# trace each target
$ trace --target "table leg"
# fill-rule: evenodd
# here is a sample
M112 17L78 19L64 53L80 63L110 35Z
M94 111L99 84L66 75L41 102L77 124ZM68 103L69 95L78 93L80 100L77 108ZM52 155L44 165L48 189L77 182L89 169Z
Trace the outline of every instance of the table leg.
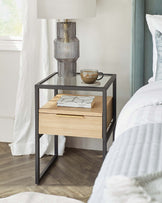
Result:
M103 159L104 159L107 153L107 90L104 90L103 93L103 99L102 97L103 101L103 105L102 120L102 132L103 148Z
M58 155L58 135L55 135L54 139L54 143L55 153L54 151L55 155ZM54 91L54 95L55 97L58 93L58 90L56 88Z
M115 127L113 130L113 143L115 139Z
M116 124L116 77L113 83L113 120ZM115 139L115 128L114 126L113 133L113 142Z
M39 89L36 85L35 87L35 183L38 184L39 184L40 174L40 161L39 156L40 158L40 143L39 128Z
M55 155L58 155L58 135L55 135L54 139L55 149Z
M43 135L39 134L39 90L38 86L35 86L35 182L37 185L41 182L40 181L42 178L50 168L56 160L58 156L58 137L59 136L55 135L54 142L55 150L55 154L51 159L47 165L42 171L40 174L40 137ZM58 90L55 90L54 93L55 95L58 94Z

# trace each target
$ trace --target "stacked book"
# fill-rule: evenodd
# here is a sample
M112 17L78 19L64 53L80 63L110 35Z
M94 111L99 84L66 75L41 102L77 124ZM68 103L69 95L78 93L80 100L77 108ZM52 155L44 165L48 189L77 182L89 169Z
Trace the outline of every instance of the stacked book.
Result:
M64 107L75 107L88 108L92 108L92 107L94 104L94 98L96 97L92 96L76 96L62 95L60 99L57 102L57 106Z

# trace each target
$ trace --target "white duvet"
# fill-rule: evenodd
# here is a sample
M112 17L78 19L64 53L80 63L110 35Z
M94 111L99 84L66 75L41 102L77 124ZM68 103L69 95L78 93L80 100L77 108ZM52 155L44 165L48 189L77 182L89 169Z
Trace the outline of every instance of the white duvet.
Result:
M139 126L148 123L162 123L162 81L157 81L144 86L137 91L124 107L121 112L119 116L116 128L115 137L116 138L124 132L129 129L133 127Z
M146 176L135 178L131 178L124 176L115 176L108 179L107 179L104 190L104 197L103 202L106 203L161 203L162 201L162 173L154 173L156 174L151 174Z
M107 181L111 180L111 177L120 175L129 177L128 180L132 177L136 177L141 176L152 173L156 173L162 171L162 133L161 135L162 129L162 81L158 82L154 82L147 85L138 90L132 98L128 102L123 109L119 116L116 128L115 136L116 140L111 147L105 159L98 176L96 179L92 194L88 202L89 203L121 203L120 198L116 199L116 193L114 193L113 198L115 198L115 201L107 200L111 196L106 196L106 200L104 194L107 187ZM121 186L118 191L123 188L123 181L118 182ZM137 202L144 203L144 201L134 201Z

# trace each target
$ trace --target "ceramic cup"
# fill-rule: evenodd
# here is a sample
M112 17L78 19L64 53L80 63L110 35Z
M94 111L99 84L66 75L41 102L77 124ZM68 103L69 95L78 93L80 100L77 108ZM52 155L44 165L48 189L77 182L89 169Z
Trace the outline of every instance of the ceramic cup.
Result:
M98 70L82 69L84 70L80 70L80 74L81 78L85 83L90 84L94 83L96 80L101 80L103 78L104 74L102 72L98 72ZM98 76L101 75L100 77Z

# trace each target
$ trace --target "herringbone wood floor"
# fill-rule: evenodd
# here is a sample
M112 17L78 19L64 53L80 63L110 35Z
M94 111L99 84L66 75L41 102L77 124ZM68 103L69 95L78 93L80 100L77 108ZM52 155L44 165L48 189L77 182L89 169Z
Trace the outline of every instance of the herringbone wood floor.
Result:
M85 150L77 149L66 148L64 156L59 158L54 166L50 170L39 186L35 185L34 180L35 182L34 165L35 163L34 156L21 156L15 157L11 156L9 145L5 143L0 143L0 197L6 197L10 195L15 194L19 192L30 191L40 192L50 194L65 196L77 199L86 202L90 196L94 182L102 163L102 153L98 151ZM46 156L41 160L41 164L42 168L48 161L52 157Z

